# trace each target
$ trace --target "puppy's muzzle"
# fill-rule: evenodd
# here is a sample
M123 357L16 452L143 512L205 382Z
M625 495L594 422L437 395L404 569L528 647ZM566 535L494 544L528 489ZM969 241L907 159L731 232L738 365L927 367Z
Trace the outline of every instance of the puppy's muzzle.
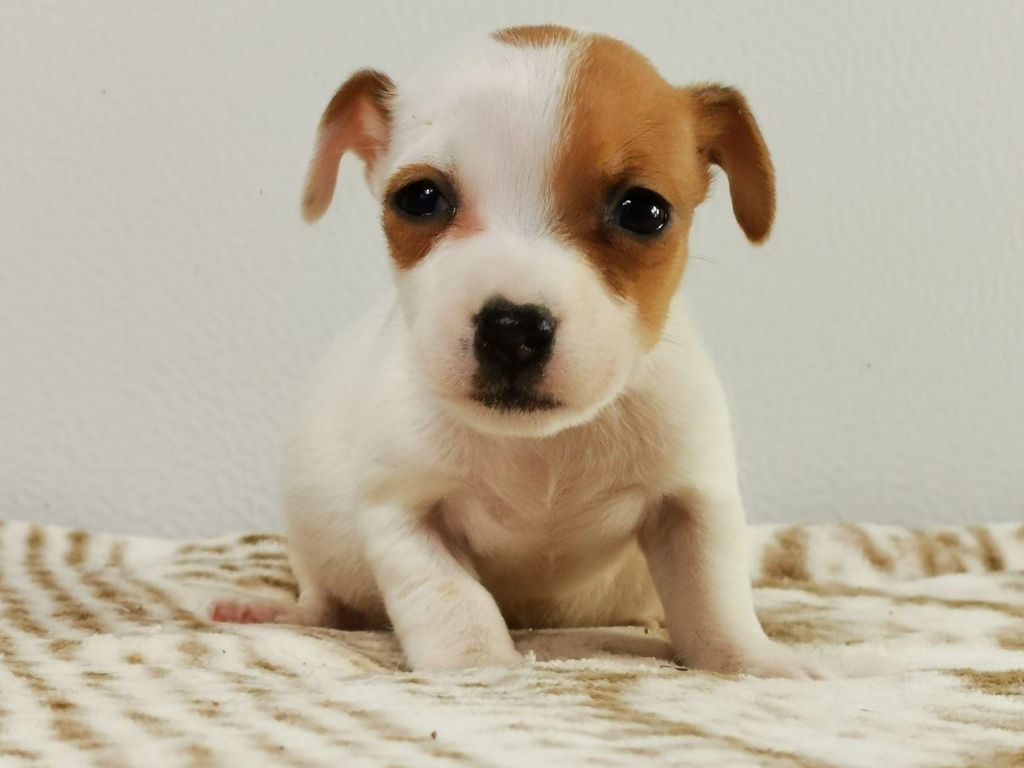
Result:
M476 399L492 407L509 410L533 410L555 407L555 403L537 394L535 389L542 376L544 367L551 356L557 323L548 308L536 304L516 305L499 296L488 301L474 318L475 327L474 352L478 365L476 380Z

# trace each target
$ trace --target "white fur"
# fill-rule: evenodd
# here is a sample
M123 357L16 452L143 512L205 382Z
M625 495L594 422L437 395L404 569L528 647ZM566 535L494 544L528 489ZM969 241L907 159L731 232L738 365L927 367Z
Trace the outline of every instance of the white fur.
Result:
M571 47L524 48L490 42L473 57L398 92L390 151L369 177L378 194L392 173L409 164L426 162L456 174L483 227L464 238L442 238L421 263L398 274L398 304L360 324L328 355L289 453L286 475L288 537L301 592L299 610L285 617L319 624L332 620L337 603L375 622L392 622L413 669L436 669L519 663L505 620L532 626L665 622L677 651L689 663L716 670L795 676L817 673L812 663L767 640L754 613L747 569L746 534L724 397L681 309L672 311L661 342L644 352L635 307L613 296L582 254L551 236L545 173L561 132L561 107L572 72ZM497 413L467 397L473 369L472 316L496 293L518 303L544 303L558 319L555 347L543 381L544 392L564 402L564 407L531 415Z

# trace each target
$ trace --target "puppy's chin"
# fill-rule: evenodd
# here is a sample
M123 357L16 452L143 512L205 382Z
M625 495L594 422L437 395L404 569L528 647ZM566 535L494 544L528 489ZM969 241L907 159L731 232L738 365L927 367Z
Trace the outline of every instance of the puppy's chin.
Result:
M478 432L496 436L539 438L550 437L568 429L586 424L595 418L600 411L617 397L618 392L613 392L599 401L584 405L570 405L543 394L484 392L478 391L468 395L453 397L440 397L447 409L466 425Z
M539 408L527 409L489 405L471 397L457 398L444 398L443 402L458 419L472 429L480 433L497 436L542 438L552 436L566 429L586 423L595 416L599 408L581 410L559 405Z

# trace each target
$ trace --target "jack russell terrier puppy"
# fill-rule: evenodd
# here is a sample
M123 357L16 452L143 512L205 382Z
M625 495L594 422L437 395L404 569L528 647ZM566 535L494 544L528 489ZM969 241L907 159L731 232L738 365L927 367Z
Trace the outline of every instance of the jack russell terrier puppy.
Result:
M708 192L712 164L726 173L736 220L753 243L768 236L775 208L773 166L757 125L741 93L721 85L672 86L645 59L619 40L549 26L505 29L459 60L400 87L379 71L359 71L340 87L325 110L302 204L306 219L318 220L331 203L341 158L350 151L364 162L369 186L379 199L397 287L397 304L373 322L363 322L329 354L286 462L286 504L290 556L300 591L297 605L224 600L211 607L214 620L273 621L356 628L393 625L410 666L418 671L521 664L508 628L664 624L678 657L693 668L766 676L819 677L819 664L769 640L755 615L748 566L747 534L726 404L719 384L682 310L669 306L684 271L691 217Z

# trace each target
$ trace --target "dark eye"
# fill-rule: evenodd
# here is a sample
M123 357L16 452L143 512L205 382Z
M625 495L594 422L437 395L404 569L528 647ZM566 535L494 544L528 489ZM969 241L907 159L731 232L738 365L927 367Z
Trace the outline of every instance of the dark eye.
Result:
M613 212L614 221L619 226L631 232L642 235L651 235L663 229L669 220L669 204L664 198L652 190L641 187L632 187L624 193Z
M427 179L421 179L407 184L399 189L393 196L393 203L396 208L407 216L419 218L430 217L445 213L449 207L449 203L436 183Z

